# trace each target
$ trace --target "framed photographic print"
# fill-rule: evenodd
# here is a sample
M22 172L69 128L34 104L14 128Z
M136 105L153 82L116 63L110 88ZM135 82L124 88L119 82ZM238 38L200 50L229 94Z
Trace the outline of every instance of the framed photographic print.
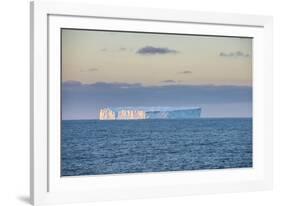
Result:
M110 7L106 6L68 3L52 3L47 1L31 2L31 109L31 198L34 205L41 204L126 199L244 191L264 190L272 188L272 18L265 16L244 15L150 9Z

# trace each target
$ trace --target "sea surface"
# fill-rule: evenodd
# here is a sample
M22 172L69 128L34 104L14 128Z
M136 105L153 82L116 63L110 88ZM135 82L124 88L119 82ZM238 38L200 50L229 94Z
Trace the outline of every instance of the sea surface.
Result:
M213 119L201 118L199 119L173 120L121 120L115 121L108 120L104 121L98 120L63 120L62 122L61 157L62 167L61 176L67 176L111 174L151 172L172 171L213 169L234 168L243 168L252 167L252 118L215 118Z

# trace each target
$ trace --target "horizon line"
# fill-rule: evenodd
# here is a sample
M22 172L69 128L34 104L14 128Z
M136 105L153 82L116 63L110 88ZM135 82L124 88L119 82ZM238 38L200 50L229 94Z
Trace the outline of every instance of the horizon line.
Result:
M239 117L205 117L193 118L179 119L181 118L177 119L168 119L170 120L182 120L199 119L233 119L250 118L254 118L251 116L243 116ZM91 118L88 118L84 119L61 119L61 121L65 121L78 120L92 120L109 121L120 121L119 119L117 120L102 120L95 118L97 119ZM167 119L132 119L133 121L140 120L167 120ZM120 120L123 121L131 121L129 120Z
M82 82L78 80L64 80L66 81L61 81L62 86L90 86L100 84L107 84L111 85L120 84L133 85L137 87L148 87L175 86L205 86L224 87L222 86L231 87L253 87L253 82L252 82L249 84L217 84L211 83L195 84L197 83L190 84L182 82L183 83L177 82L179 83L161 83L160 81L160 84L145 84L138 82L133 83L125 82L113 82L99 81L90 83L84 82Z

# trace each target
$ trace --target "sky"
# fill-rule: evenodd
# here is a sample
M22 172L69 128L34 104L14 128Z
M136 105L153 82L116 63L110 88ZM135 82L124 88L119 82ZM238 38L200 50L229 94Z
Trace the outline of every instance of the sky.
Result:
M166 34L106 31L82 30L62 29L62 119L97 119L99 110L104 107L137 106L200 106L202 110L202 117L252 117L252 38L247 38Z

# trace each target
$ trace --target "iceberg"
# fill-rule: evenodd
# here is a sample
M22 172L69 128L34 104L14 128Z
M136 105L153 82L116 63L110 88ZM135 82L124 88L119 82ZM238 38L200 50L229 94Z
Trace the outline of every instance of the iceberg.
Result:
M99 115L99 119L102 120L130 120L151 119L181 119L200 118L201 114L201 108L199 107L107 107L109 108L104 108L100 109Z

